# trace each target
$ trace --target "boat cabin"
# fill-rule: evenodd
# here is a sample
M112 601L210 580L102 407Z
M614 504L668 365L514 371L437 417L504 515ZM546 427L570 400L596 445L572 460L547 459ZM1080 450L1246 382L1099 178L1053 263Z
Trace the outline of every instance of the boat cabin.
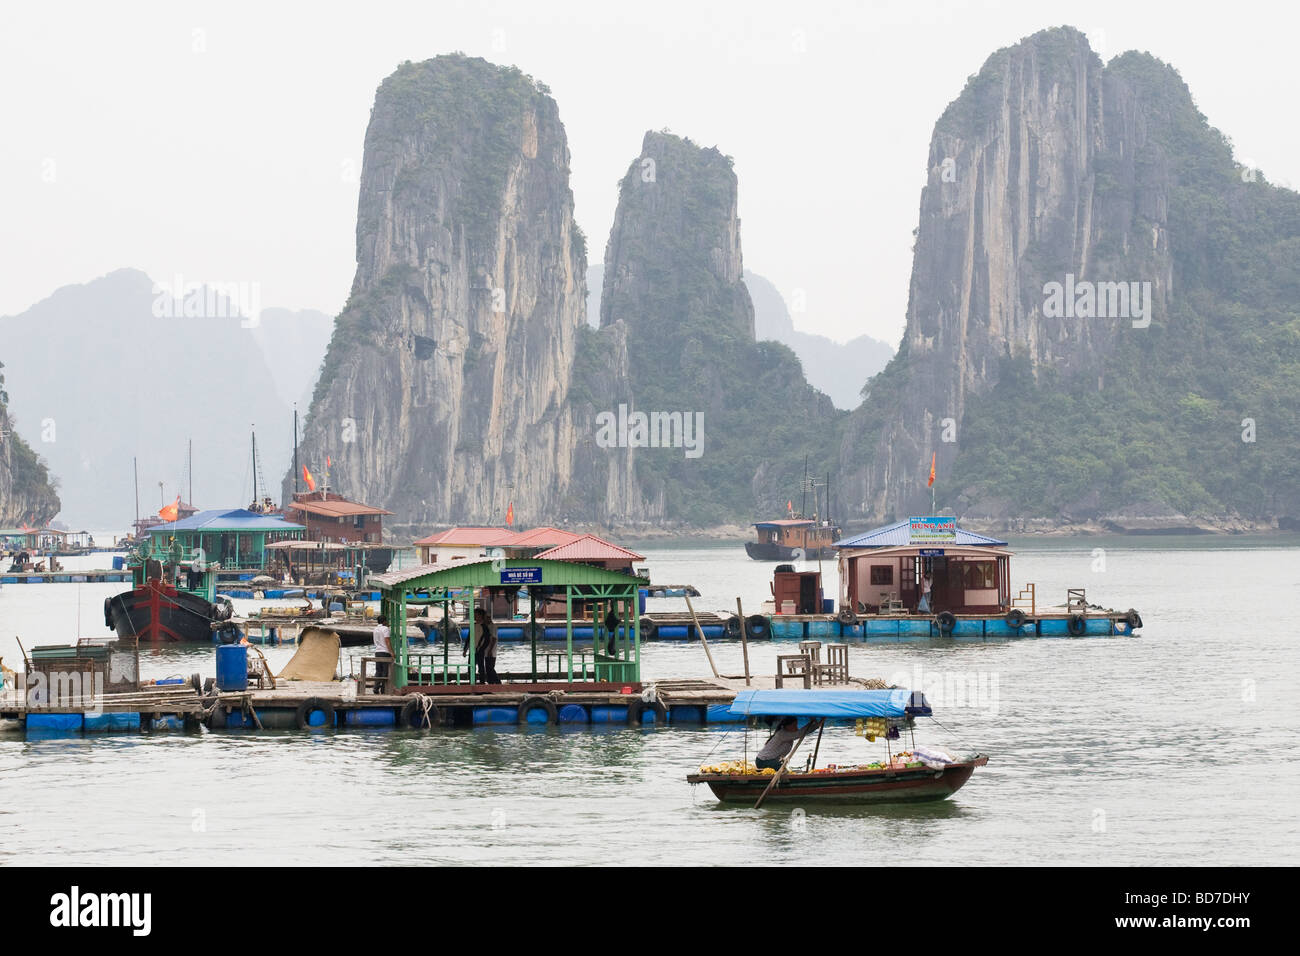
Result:
M199 553L201 561L218 564L223 568L265 569L267 565L267 545L280 541L304 539L306 528L302 525L287 521L282 516L258 514L245 509L212 509L198 512L190 517L157 525L146 530L154 552L167 554L176 546L186 553Z
M476 626L473 613L466 615L466 634L453 619L454 603L487 610L503 598L508 604L518 602L521 588L527 588L528 619L524 659L516 662L511 654L497 665L499 680L510 690L544 693L578 684L584 689L620 693L625 687L640 690L640 624L637 608L639 588L649 586L646 579L583 564L539 558L466 561L447 566L426 565L371 577L371 583L380 588L381 610L389 621L406 621L408 606L441 605L443 625L429 632L430 650L417 652L410 647L403 627L392 628L393 682L396 688L417 688L426 693L500 691L503 686L476 684ZM565 608L564 643L543 644L543 628L537 625L542 604L558 604ZM590 647L575 644L574 625L579 604L594 605L597 631ZM617 616L618 625L606 632L604 622L611 611ZM469 655L461 657L462 638L468 638Z
M840 581L839 606L860 614L881 613L917 613L923 577L929 575L932 585L929 613L1000 614L1011 605L1008 543L956 527L953 518L912 518L836 542Z
M336 493L322 490L296 493L285 509L289 518L306 527L306 540L344 544L352 543L383 544L383 516L393 514L390 511L350 500Z

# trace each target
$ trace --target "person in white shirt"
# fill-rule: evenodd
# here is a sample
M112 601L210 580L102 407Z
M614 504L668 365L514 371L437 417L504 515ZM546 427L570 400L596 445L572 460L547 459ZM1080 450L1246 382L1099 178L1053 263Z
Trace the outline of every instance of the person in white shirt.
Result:
M784 759L791 751L796 742L804 736L805 730L799 730L797 718L787 717L782 719L777 729L756 755L755 764L758 769L779 769Z
M376 677L384 678L385 682L389 676L390 666L388 662L392 660L390 629L387 625L387 618L381 614L373 631L373 642L376 648Z
M933 579L929 571L923 572L920 585L921 595L917 608L918 613L930 613L932 609L931 604L931 595Z

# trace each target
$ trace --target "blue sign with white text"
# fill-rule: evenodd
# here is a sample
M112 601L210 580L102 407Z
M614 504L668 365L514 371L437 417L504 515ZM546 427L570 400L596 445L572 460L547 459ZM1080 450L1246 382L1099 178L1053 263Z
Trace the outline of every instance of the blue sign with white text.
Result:
M500 580L502 584L542 584L542 567L526 567L524 568L508 568L500 571Z

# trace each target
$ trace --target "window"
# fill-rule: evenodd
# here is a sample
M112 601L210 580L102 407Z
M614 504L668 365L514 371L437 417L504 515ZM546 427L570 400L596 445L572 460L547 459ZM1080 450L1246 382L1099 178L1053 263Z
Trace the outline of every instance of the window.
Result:
M893 583L893 565L870 565L870 581L871 585L876 585L891 586Z
M996 564L992 561L975 561L973 562L963 562L964 572L964 587L968 590L993 589L996 587Z

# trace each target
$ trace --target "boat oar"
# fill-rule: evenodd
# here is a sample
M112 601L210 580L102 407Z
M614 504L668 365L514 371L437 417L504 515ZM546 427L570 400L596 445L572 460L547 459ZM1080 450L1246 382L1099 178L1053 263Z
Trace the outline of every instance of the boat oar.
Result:
M704 633L699 623L688 595L685 598L694 625L704 649L714 676L715 678L719 678L720 676L713 659Z
M781 766L774 775L771 781L755 803L755 809L760 808L765 799L781 777L787 770L790 760L811 730L814 723L810 722L783 761ZM824 725L825 718L823 716L818 723L819 728Z

